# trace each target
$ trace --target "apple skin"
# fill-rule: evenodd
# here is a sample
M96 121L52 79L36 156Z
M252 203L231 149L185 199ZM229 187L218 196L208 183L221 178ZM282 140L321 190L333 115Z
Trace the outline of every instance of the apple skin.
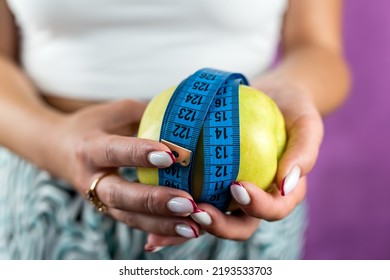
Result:
M262 92L248 86L240 85L239 90L240 156L239 172L237 177L237 181L248 181L253 183L263 190L269 189L274 180L277 168L278 160L284 151L286 142L286 131L283 117L280 111L272 99ZM167 105L176 87L171 87L152 99L148 105L143 115L138 132L138 137L159 141L160 132L163 118ZM195 158L195 163L193 171L193 191L192 195L196 201L200 196L203 186L203 141L199 141ZM158 168L137 168L137 173L139 181L144 184L153 185L159 185Z

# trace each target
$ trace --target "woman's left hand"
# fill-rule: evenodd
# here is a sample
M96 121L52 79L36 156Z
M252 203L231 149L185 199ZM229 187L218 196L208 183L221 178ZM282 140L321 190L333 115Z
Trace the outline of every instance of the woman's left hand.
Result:
M284 153L280 159L273 189L268 193L250 182L242 181L231 184L231 193L240 210L228 215L224 214L210 204L198 203L198 207L206 212L193 213L191 217L200 224L203 230L218 237L235 240L247 240L257 228L261 219L272 221L282 219L292 212L295 207L304 199L306 191L306 176L315 164L323 135L323 125L321 116L307 92L295 84L273 83L256 84L254 86L267 93L276 103L283 114L285 119L288 142ZM149 235L148 241L145 248L150 251L161 246L175 245L185 242L185 238L176 238L154 235Z

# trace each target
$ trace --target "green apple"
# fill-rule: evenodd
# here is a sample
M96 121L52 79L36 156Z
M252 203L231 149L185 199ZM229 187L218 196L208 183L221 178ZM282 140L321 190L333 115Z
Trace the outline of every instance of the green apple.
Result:
M286 144L286 134L284 120L280 111L272 99L262 92L248 86L240 85L239 90L239 108L240 142L240 160L239 171L237 181L249 181L255 184L262 189L267 190L274 180L277 168L278 160L283 152ZM141 121L138 133L138 137L159 141L160 132L163 118L167 105L176 87L171 87L152 99L145 111ZM192 194L195 200L199 199L203 186L203 142L201 137L198 143L197 152L195 158ZM137 170L139 181L142 183L152 185L158 185L158 170L155 168L138 168Z

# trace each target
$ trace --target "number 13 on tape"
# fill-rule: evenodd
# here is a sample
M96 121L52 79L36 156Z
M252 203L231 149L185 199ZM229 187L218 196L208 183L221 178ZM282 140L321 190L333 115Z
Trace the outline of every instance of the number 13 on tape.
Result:
M240 159L239 99L238 92L240 84L249 84L243 74L226 72L208 68L203 68L181 82L173 94L168 104L163 120L160 136L160 140L170 148L178 161L168 168L159 170L159 184L183 190L193 194L192 181L194 176L193 171L194 160L198 141L203 128L204 164L203 189L199 201L209 203L213 205L222 211L226 211L230 201L230 193L229 188L231 183L237 179Z

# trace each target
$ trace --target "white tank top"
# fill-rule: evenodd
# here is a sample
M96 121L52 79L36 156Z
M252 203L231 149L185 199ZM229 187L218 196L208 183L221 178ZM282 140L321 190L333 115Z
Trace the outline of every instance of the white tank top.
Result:
M65 97L94 100L105 100L129 98L143 100L151 98L168 87L175 85L198 69L205 67L211 67L229 71L241 72L250 80L264 71L272 63L280 35L282 19L288 0L84 0L8 0L9 5L14 14L22 35L21 56L23 67L39 89L48 94Z

